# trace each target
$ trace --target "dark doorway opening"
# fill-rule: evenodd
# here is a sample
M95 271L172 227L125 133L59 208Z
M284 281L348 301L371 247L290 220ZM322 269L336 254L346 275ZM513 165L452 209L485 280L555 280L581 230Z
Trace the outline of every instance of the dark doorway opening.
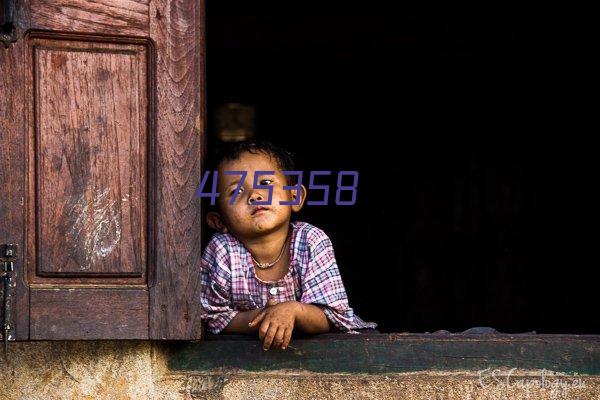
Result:
M461 331L474 326L491 326L502 332L575 333L600 333L597 287L598 206L596 149L577 126L581 119L577 76L569 60L561 57L569 45L543 22L548 19L522 10L453 10L393 7L372 2L331 1L326 3L256 2L221 0L207 3L207 68L209 147L214 143L214 110L224 103L237 102L256 106L256 136L282 145L296 154L297 170L359 170L357 203L353 206L306 206L298 217L324 229L331 236L352 307L363 319L378 322L380 331Z

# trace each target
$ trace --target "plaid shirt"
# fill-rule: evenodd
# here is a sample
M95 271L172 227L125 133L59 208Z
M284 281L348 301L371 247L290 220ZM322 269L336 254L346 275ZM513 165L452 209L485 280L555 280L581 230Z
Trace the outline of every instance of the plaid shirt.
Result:
M304 303L311 303L321 308L328 319L342 332L358 334L354 329L369 328L376 328L376 323L363 321L349 306L346 292L338 268L330 239L321 229L304 222L291 222L291 242L290 267L286 275L278 281L263 281L256 276L255 269L250 253L240 241L230 234L214 233L203 254L201 264L201 292L202 320L207 321L207 329L213 333L218 333L224 329L238 312L264 307L270 297L280 302L294 300Z

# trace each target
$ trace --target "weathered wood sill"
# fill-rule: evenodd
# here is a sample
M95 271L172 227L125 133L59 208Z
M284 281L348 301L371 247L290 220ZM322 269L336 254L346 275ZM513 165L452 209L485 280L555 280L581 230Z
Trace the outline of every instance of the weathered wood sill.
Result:
M446 335L385 333L351 334L328 333L300 339L292 339L293 349L263 351L257 338L241 335L207 335L204 341L190 342L178 342L171 347L168 357L169 369L184 371L237 370L247 371L300 370L319 372L381 373L400 372L470 370L475 371L491 368L545 369L550 371L591 375L600 375L600 335L566 335L530 334L522 335L500 334L489 335L455 334Z

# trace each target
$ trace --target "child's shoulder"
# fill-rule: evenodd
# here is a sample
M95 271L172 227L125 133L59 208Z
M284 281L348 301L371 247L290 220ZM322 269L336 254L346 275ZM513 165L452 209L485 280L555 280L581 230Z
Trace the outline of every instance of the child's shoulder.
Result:
M306 241L310 243L318 242L325 240L329 240L328 235L321 229L309 223L301 221L292 222L296 231L296 234L300 241Z
M237 247L240 243L238 239L234 235L227 233L225 234L217 232L212 235L211 238L207 244L205 249L205 253L210 252L226 251L227 252L231 249Z

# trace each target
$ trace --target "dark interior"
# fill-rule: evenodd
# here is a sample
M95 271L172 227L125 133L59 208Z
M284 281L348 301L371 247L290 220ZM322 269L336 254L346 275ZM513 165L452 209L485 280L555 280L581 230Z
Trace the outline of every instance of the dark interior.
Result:
M380 332L433 332L441 329L458 332L477 326L489 326L506 333L600 333L598 314L598 206L597 147L582 120L589 109L582 97L584 82L569 56L570 46L553 20L537 10L511 9L430 9L404 5L395 7L371 1L261 2L221 0L207 2L207 80L209 125L208 150L214 143L214 109L224 103L239 102L256 106L256 136L281 145L296 154L297 170L355 170L360 173L355 206L306 206L297 217L324 229L331 237L352 308L365 320L378 322ZM308 199L317 199L323 194L311 192Z

